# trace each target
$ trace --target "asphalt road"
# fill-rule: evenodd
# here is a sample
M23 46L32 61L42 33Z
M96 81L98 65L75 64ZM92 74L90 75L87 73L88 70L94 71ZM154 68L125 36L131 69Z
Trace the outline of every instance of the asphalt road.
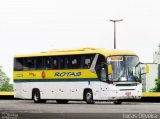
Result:
M43 119L47 118L66 119L66 118L70 119L79 118L87 119L92 118L92 119L103 118L107 119L110 118L122 118L120 119L138 118L146 117L146 115L150 114L154 114L153 115L149 115L151 118L151 116L158 119L160 118L160 107L160 103L150 103L130 102L124 102L120 105L115 105L111 102L97 102L94 104L86 104L85 102L81 101L79 102L75 101L71 101L67 104L58 104L54 101L47 101L47 103L41 104L36 104L31 100L0 100L0 118L6 119L8 118L5 117L11 117L7 119L20 119L23 118L29 119L30 118L34 118L38 119L39 118Z

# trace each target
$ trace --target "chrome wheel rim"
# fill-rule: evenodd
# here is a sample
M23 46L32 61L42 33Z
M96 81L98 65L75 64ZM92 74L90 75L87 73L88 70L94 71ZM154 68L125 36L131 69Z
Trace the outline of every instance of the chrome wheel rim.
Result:
M89 91L86 95L86 99L89 100L91 100L92 96L92 95Z
M39 95L40 94L36 93L34 95L34 100L37 101L39 100Z

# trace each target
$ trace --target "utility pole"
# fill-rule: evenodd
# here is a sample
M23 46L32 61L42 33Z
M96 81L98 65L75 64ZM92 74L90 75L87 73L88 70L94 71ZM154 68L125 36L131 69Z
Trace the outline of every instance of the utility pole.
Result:
M119 20L109 20L114 23L114 49L116 49L116 22L123 21L123 19Z

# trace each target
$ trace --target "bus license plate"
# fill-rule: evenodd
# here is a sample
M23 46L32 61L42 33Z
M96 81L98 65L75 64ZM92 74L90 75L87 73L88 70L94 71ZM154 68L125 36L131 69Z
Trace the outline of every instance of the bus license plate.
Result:
M131 94L131 92L126 92L125 95L130 96Z

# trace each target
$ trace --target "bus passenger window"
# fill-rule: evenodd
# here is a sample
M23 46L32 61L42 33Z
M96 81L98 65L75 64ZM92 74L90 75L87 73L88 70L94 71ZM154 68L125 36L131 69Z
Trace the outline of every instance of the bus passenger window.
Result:
M25 58L24 61L24 70L34 70L35 68L35 58L31 57L33 58Z
M23 70L23 58L18 58L14 60L14 69L15 71L19 71Z
M58 69L58 58L53 58L52 63L53 61L53 69Z
M41 70L43 67L42 62L43 58L41 57L37 57L36 60L36 68L37 70Z
M83 69L84 68L88 68L86 69L90 68L91 65L95 55L93 54L90 54L82 56Z
M73 56L69 59L72 59L70 60L71 64L71 69L79 69L81 66L81 56Z
M71 60L69 56L66 56L65 59L65 69L71 69Z
M45 63L43 64L45 64L44 67L45 65L44 69L51 69L51 57L45 57L44 60Z
M85 59L85 65L88 69L89 68L91 64L91 60L89 59Z
M77 68L77 59L73 59L72 62L72 68L74 68L72 69Z

